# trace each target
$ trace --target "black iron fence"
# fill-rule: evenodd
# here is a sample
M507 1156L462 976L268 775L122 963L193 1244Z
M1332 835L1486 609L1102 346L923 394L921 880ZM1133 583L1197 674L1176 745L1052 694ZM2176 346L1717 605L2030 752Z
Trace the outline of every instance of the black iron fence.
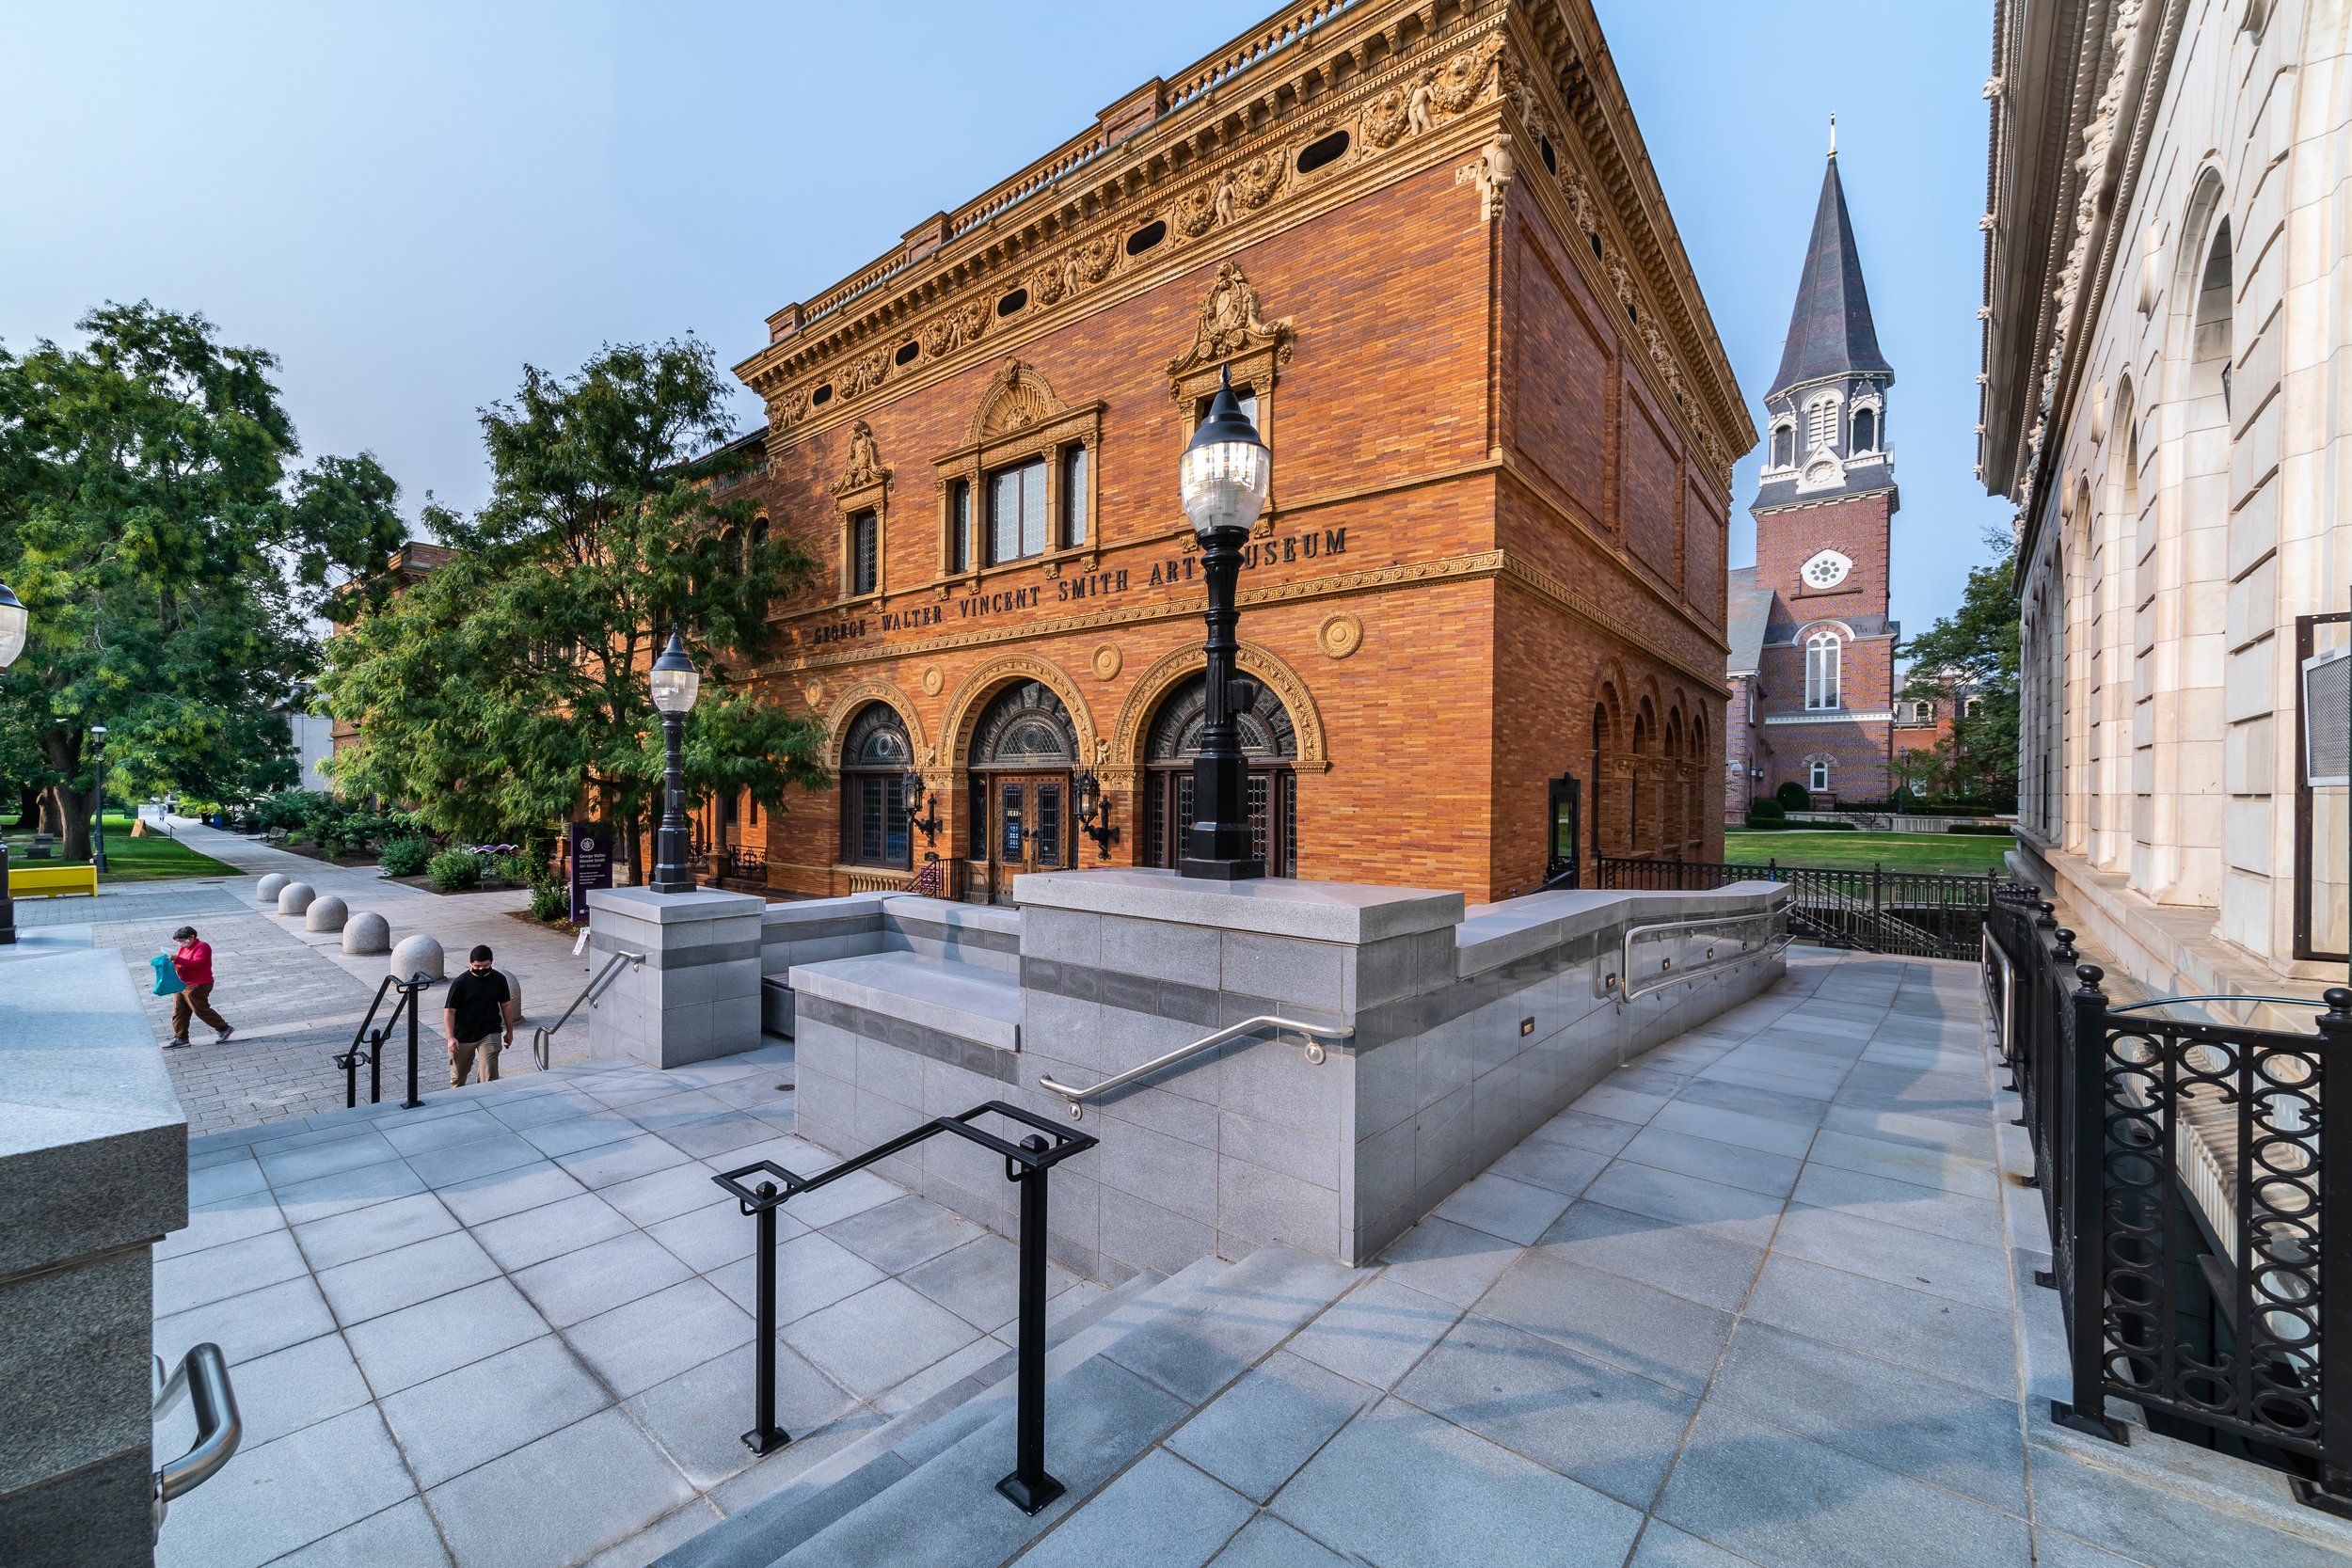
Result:
M2333 1356L2352 1356L2352 1153L2330 1149L2322 1113L2331 1076L2352 1076L2352 990L2328 990L2311 1035L2160 1015L2158 1009L2188 998L2117 1006L2102 989L2104 970L2079 961L2072 938L2028 887L1995 898L1986 923L1985 982L2033 1148L2054 1263L2036 1282L2058 1291L2067 1332L2072 1398L2052 1403L2054 1420L2122 1443L2128 1430L2106 1414L2110 1398L2138 1406L2152 1429L2290 1470L2303 1501L2352 1513L2352 1370Z
M1790 932L1798 941L1912 957L1975 959L1979 954L1986 910L2001 888L2014 885L1994 875L1970 876L1870 869L1789 866L1772 859L1763 865L1601 857L1597 861L1599 888L1634 891L1703 891L1760 878L1791 886Z

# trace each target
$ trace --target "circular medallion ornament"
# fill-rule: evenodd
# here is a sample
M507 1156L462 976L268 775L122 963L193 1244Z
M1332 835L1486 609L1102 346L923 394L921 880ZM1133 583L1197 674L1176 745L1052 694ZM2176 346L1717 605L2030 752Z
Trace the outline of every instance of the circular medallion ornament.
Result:
M1095 649L1091 657L1091 664L1094 673L1099 679L1108 681L1116 677L1122 667L1123 658L1119 646L1105 642Z
M1362 623L1353 613L1340 612L1325 618L1317 631L1318 645L1327 657L1336 659L1346 658L1360 646L1363 636Z
M824 689L821 683L811 682L803 689L802 693L807 705L813 709L821 707L824 697Z
M944 675L936 666L924 669L921 678L922 689L927 695L936 696L944 687Z
M1801 569L1801 577L1805 586L1816 591L1824 591L1835 588L1844 581L1853 565L1851 559L1833 549L1824 549L1808 560Z

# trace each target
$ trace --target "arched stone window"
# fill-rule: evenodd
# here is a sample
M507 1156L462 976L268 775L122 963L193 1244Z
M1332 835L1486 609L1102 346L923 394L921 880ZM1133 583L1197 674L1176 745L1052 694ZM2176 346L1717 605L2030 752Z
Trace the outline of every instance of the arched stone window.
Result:
M1809 760L1807 785L1812 791L1826 792L1830 787L1830 761L1825 757L1817 756Z
M1851 449L1859 453L1877 450L1877 415L1874 409L1863 408L1856 411L1853 417Z
M841 863L904 868L911 864L911 838L904 798L904 778L914 754L903 719L888 704L876 702L861 709L850 724L844 740L840 775L842 816L839 855Z
M1835 710L1841 707L1841 682L1842 642L1836 632L1824 629L1812 634L1805 641L1805 707L1809 710Z
M1791 423L1782 422L1774 425L1772 431L1771 467L1784 469L1794 463L1795 426Z

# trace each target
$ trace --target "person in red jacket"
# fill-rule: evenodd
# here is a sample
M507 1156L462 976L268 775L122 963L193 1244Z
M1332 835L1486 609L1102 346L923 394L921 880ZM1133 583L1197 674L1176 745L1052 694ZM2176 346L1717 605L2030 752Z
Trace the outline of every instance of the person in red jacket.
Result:
M173 1036L168 1048L187 1047L191 1017L199 1019L217 1031L217 1040L226 1042L233 1033L233 1028L212 1006L209 998L215 983L212 950L192 927L184 927L173 933L173 940L180 944L171 957L174 968L185 989L173 994Z

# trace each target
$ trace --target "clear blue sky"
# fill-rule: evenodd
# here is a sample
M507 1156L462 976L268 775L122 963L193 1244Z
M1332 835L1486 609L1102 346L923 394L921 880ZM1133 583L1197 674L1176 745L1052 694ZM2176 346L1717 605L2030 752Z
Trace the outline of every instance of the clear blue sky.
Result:
M1180 68L1270 13L1269 0L1104 7L1101 3L630 6L581 3L89 3L0 9L0 341L21 350L109 297L204 311L234 341L270 348L308 452L375 451L416 507L427 490L461 508L479 504L486 484L473 411L514 388L524 361L568 370L606 342L698 331L729 363L759 347L768 312L834 283L930 213L954 207L1080 129L1136 83ZM1727 350L1753 404L1775 369L1818 185L1831 109L1883 349L1899 372L1889 419L1905 504L1897 523L1895 612L1915 631L1952 606L1985 524L2007 521L1970 477L1989 21L1986 0L1792 8L1746 0L1598 0L1613 52ZM1733 562L1750 560L1753 534L1740 511ZM1735 500L1752 496L1756 457L1740 465Z

